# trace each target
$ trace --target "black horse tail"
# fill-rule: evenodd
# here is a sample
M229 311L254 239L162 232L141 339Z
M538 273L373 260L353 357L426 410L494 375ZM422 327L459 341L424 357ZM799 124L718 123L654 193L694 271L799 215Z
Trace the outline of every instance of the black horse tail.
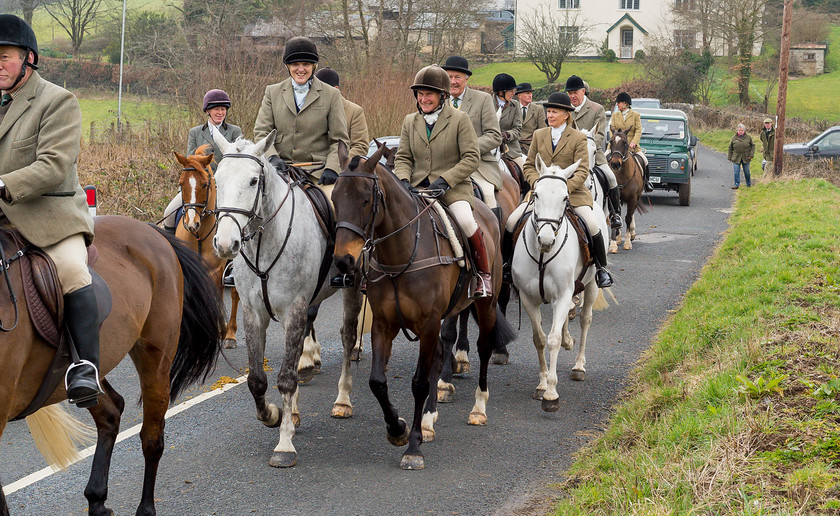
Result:
M219 288L211 278L204 260L194 252L186 247L172 234L156 228L165 237L175 251L181 266L184 286L183 306L178 347L170 371L170 401L174 401L183 390L199 381L205 381L210 372L214 370L220 352L221 330L225 328L224 311Z
M494 350L499 351L505 350L507 345L515 341L517 336L516 332L512 326L507 320L499 305L497 303L496 310L496 326L494 330L495 337Z

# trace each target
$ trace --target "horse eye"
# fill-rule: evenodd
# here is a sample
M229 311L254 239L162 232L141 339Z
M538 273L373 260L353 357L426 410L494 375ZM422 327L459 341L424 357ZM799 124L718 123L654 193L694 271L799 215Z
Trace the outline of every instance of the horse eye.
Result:
M368 199L366 199L362 201L362 205L365 206L366 206L370 204L370 200Z
M205 189L209 187L209 182L204 182L202 188L204 188Z
M255 176L255 178L252 178L250 182L250 186L252 186L252 187L257 185L258 180Z

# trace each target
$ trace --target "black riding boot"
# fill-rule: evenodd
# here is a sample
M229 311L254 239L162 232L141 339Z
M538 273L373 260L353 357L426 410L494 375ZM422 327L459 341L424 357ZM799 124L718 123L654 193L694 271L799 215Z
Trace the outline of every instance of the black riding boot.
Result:
M487 249L484 241L482 229L479 227L468 239L472 249L474 261L476 266L478 279L474 297L479 298L492 296L492 278Z
M499 207L495 207L497 208L491 208L491 210L497 218L499 225L500 228L503 229L502 222L501 208Z
M97 303L92 284L64 296L65 318L65 324L72 340L71 346L75 346L79 358L78 362L71 364L66 373L65 378L66 391L69 401L81 408L89 408L98 405L98 396L101 392L98 375L99 358L100 350Z
M603 237L602 233L600 231L592 237L594 258L596 267L596 283L599 288L603 288L610 287L613 282L610 274L606 269L607 260Z
M512 265L514 246L512 233L506 229L504 229L502 240L503 277L502 278L504 283L512 283Z
M617 186L609 190L608 195L608 207L610 214L610 224L611 228L618 229L622 228L620 197L620 187Z
M644 168L644 188L645 192L649 193L653 191L654 187L650 181L650 177L649 164L646 164Z

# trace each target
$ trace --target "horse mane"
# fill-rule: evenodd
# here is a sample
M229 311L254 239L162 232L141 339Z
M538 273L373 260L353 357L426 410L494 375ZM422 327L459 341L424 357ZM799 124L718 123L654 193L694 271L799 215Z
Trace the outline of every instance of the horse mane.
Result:
M212 146L209 144L204 144L200 146L195 150L194 156L207 156L208 154L208 150L212 149Z
M356 155L352 157L348 167L351 170L358 168L360 160L363 157L359 155Z

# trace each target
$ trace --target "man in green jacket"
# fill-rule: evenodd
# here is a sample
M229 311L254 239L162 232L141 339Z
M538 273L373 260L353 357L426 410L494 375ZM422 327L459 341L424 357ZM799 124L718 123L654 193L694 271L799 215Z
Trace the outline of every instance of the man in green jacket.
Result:
M763 148L762 170L766 170L769 163L769 168L772 169L774 165L772 165L775 141L775 129L771 118L767 117L763 122L764 127L760 134L760 141L762 142Z
M82 117L78 101L70 92L41 78L37 72L38 50L35 34L26 22L15 15L0 15L0 138L0 209L12 225L18 229L24 238L44 251L54 262L64 298L65 324L81 359L70 366L65 376L65 384L68 398L79 407L86 408L97 405L101 388L98 377L99 347L98 311L87 261L87 246L93 242L93 222L89 213L85 195L79 183L76 167L80 146Z

